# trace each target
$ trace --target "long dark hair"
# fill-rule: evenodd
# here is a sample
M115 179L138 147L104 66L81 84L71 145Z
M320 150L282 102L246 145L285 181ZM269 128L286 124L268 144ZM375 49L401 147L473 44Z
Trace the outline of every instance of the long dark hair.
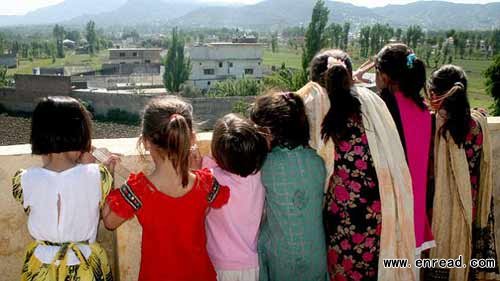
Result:
M455 142L460 148L464 145L466 137L471 128L471 118L470 105L467 94L467 78L463 69L454 65L445 65L432 73L428 83L428 93L431 105L438 115L440 110L444 110L446 113L444 117L445 121L439 131L445 138L448 131Z
M420 59L415 56L413 50L408 47L407 45L399 43L387 44L376 56L375 66L378 71L387 75L393 83L398 84L400 89L404 95L412 99L414 103L424 110L426 107L424 102L424 98L421 92L425 85L426 79L426 70L425 63ZM382 89L382 91L388 91L388 89Z
M188 186L189 176L189 159L193 129L192 106L177 98L163 98L153 100L146 105L142 122L142 137L153 143L159 151L161 155L171 161L174 168L181 177L183 187Z
M358 99L351 92L351 88L353 84L352 75L352 64L349 57L345 52L337 50L333 55L326 59L326 70L323 78L330 102L331 106L322 123L321 134L324 141L328 141L331 137L335 143L341 139L345 138L346 134L348 118L361 113L361 105Z

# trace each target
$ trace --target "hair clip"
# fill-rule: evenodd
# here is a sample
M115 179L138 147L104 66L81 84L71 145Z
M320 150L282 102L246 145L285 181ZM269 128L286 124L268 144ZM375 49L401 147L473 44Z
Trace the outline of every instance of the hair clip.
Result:
M287 100L291 100L293 99L292 92L285 92L284 91L283 96L285 99L285 100L289 101Z
M416 54L412 53L407 56L407 67L410 69L414 68L413 67L414 61L415 61L417 57Z
M345 68L347 68L345 62L338 58L335 58L330 56L329 58L328 56L328 61L327 68L330 69L334 66L336 65L340 65L344 67Z
M454 86L462 88L465 88L464 84L461 82L456 82L455 81Z

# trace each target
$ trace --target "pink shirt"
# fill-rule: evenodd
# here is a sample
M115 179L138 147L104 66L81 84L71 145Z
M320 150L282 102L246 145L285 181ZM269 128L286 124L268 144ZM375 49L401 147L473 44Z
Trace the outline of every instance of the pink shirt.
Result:
M428 222L426 210L426 197L428 173L429 157L432 133L432 120L430 112L417 106L412 99L405 96L402 92L397 92L395 95L400 113L401 121L403 129L408 163L413 185L414 207L414 213L415 233L417 252L425 250L435 246L429 222Z
M212 170L214 176L220 184L230 188L231 196L227 205L219 209L211 209L206 220L207 247L209 255L216 270L226 270L235 271L258 268L259 264L258 260L257 245L260 224L264 205L265 195L265 191L261 181L260 173L243 178L239 176L232 174L222 169L209 157L204 157L203 162L203 168L208 168Z

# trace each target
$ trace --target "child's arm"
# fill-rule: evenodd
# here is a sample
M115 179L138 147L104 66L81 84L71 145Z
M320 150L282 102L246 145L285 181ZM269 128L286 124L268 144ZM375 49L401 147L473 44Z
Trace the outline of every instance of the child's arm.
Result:
M108 204L109 203L106 203L102 211L102 216L103 222L105 226L108 230L114 230L123 224L127 219L121 217L112 211Z

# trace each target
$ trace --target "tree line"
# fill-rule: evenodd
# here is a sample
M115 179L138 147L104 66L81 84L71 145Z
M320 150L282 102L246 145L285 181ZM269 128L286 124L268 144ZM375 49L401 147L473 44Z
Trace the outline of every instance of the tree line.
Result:
M22 59L33 59L52 58L54 62L57 58L65 58L65 51L64 40L70 40L83 47L89 55L95 55L101 50L112 46L111 41L103 35L103 31L96 28L95 22L89 21L86 25L84 31L74 30L66 30L64 26L57 24L52 28L52 33L49 35L38 34L32 37L28 36L24 37L14 36L6 32L0 32L0 54L8 53L9 54L15 54Z

